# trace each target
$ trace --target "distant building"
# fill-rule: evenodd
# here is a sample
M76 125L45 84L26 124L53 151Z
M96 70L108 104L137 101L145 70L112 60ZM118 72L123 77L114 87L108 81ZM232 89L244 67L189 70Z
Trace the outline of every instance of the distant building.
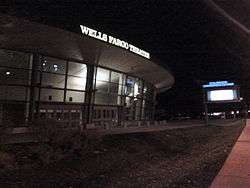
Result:
M165 91L173 85L174 81L173 75L167 69L163 68L157 64L155 59L151 57L149 53L119 39L110 38L110 42L108 35L92 30L84 31L82 35L56 28L5 15L1 15L0 28L0 124L12 126L21 126L36 119L52 119L66 126L73 127L80 124L84 125L93 122L97 124L104 121L111 122L118 124L123 121L136 120L152 120L154 116L154 112L155 96L157 92Z

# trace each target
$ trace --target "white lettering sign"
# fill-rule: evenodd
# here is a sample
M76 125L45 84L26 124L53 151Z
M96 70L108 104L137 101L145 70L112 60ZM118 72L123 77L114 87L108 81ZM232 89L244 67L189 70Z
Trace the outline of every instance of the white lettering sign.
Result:
M82 33L83 34L94 38L111 44L128 50L134 53L144 57L148 59L150 59L150 53L147 52L135 46L130 44L127 42L114 37L103 33L93 29L86 27L87 26L80 25L80 26Z

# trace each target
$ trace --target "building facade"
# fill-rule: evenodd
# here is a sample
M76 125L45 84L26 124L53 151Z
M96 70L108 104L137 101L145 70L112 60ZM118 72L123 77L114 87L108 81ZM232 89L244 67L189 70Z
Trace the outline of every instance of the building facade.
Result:
M0 125L6 125L15 127L27 125L37 119L52 119L59 123L64 127L73 127L90 123L94 123L100 125L104 122L108 122L118 125L124 121L132 121L153 120L154 116L155 97L158 92L164 91L172 86L174 79L171 73L157 64L152 60L118 47L90 37L77 34L21 19L3 15L0 24L1 33L0 34Z

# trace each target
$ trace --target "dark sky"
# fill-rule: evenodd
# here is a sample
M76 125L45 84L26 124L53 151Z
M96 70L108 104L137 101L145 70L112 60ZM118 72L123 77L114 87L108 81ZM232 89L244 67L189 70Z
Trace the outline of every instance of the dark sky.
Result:
M201 84L207 81L225 80L234 81L242 85L248 85L247 81L247 77L242 76L244 62L250 57L244 54L249 52L248 45L240 33L236 30L218 14L214 11L202 0L161 0L157 1L149 0L134 0L130 1L126 0L108 0L56 1L9 1L5 4L1 3L0 11L6 13L42 23L58 27L75 32L80 33L79 25L81 24L98 29L104 32L128 41L149 52L163 62L162 66L168 65L175 76L176 82L173 88L166 92L159 95L158 100L161 107L165 108L169 111L183 111L192 113L200 111L202 106ZM248 20L239 15L235 9L237 3L228 1L218 1L221 6L228 10L234 10L233 14L243 19ZM247 86L243 94L247 99ZM244 14L245 8L240 11Z

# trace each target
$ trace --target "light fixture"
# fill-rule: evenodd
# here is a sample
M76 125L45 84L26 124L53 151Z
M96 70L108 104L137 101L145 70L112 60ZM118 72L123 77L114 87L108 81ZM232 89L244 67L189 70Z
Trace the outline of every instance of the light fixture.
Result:
M58 69L58 65L56 64L54 64L53 67L56 72Z

